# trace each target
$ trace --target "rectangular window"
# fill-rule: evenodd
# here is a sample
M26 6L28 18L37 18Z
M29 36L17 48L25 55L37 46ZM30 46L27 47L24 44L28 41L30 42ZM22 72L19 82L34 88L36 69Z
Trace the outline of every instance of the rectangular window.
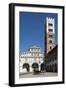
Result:
M53 32L53 29L48 29L49 32Z
M54 35L49 35L49 38L52 38L53 36Z
M52 23L48 23L49 26L53 26L53 24Z

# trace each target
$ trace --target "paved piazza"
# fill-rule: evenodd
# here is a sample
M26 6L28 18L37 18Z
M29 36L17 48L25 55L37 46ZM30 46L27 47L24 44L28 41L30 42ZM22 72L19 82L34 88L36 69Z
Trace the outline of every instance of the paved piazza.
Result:
M20 78L24 78L37 77L48 77L57 76L58 73L46 72L44 73L35 74L33 73L29 73L21 75L20 74Z

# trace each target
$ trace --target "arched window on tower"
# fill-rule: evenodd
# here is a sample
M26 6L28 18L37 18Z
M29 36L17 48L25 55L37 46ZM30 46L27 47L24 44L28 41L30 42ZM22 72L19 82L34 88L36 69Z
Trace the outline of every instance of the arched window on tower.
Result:
M50 47L50 51L52 49L51 45Z
M52 38L53 36L54 35L49 35L49 38Z
M52 43L52 40L49 40L49 43Z
M49 26L53 26L53 24L52 23L48 23Z
M48 29L49 32L53 32L53 29Z

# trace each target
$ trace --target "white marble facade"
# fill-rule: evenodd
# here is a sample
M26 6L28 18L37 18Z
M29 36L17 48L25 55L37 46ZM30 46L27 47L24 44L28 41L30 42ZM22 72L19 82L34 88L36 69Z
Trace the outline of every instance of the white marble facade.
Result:
M24 52L24 53L20 53L19 64L20 66L19 66L20 68L19 68L20 70L19 71L20 71L20 73L23 73L24 70L25 70L25 72L33 72L34 69L34 67L38 68L39 71L41 70L41 66L44 63L44 60L43 59L44 59L44 54L43 53L41 53L41 49L39 47L35 46L30 47L27 52ZM26 69L26 70L25 69Z

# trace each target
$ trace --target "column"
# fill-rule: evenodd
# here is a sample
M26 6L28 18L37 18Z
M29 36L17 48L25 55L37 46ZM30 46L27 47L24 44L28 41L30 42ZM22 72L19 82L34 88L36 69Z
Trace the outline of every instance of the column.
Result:
M30 72L33 72L33 69L31 65L30 68Z
M39 71L41 71L41 65L39 63Z

